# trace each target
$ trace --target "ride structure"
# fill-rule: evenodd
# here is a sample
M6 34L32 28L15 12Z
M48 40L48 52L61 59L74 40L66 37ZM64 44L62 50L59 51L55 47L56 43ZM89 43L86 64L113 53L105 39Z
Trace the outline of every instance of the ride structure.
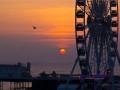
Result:
M79 61L79 64L81 72L81 79L80 79L82 83L81 88L81 90L88 90L86 89L85 88L85 79L89 77L93 77L95 79L95 77L100 77L105 78L107 77L111 83L111 89L114 90L115 90L114 77L114 69L116 60L117 58L119 65L120 63L120 57L117 49L118 43L118 33L119 29L118 24L119 26L118 7L118 0L76 0L75 11L75 32L76 40L77 56L78 56L73 67L70 75L66 84L66 88L69 82L76 65ZM101 79L98 80L94 80L94 90L99 90L102 84L101 81Z

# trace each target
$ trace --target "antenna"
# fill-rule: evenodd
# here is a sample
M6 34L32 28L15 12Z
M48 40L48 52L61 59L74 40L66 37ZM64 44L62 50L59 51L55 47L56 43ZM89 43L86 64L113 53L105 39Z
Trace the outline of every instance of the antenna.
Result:
M20 63L20 59L21 59L19 54L19 61Z
M28 63L29 61L29 55L28 57Z

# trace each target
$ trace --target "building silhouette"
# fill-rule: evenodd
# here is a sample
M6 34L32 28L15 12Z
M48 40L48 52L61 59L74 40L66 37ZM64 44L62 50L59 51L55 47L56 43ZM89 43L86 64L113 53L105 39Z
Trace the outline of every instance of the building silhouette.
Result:
M29 62L25 64L18 62L20 63L14 64L0 64L0 78L27 78L31 77L31 71L30 73L31 69L31 64Z

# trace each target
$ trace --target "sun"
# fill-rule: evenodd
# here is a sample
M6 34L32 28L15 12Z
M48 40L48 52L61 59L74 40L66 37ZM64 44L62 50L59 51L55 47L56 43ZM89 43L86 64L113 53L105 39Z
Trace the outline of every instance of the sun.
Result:
M63 48L62 48L59 50L60 54L66 54L66 50Z

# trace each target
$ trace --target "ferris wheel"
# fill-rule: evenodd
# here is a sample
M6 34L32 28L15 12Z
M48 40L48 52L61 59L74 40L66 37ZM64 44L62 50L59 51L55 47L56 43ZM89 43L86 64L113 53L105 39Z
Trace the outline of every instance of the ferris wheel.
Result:
M76 44L78 57L73 68L72 73L77 62L78 61L79 61L79 65L81 70L81 74L84 75L88 76L90 75L94 76L95 75L105 75L109 74L111 81L113 82L114 69L116 58L118 58L119 65L120 63L120 57L117 50L118 40L118 31L119 29L118 24L119 20L118 13L118 0L76 0L75 11L75 28Z
M112 75L114 72L114 68L116 57L116 52L114 48L117 48L118 40L118 1L116 0L76 0L75 13L75 24L76 42L77 52L79 60L80 70L81 68L81 73L85 75L95 75L100 74L104 75L108 72L106 71L109 70Z
M70 79L78 62L81 70L81 77L83 74L84 78L91 76L104 76L102 77L107 76L112 83L112 88L107 90L115 90L114 77L114 68L116 60L117 59L120 66L120 57L117 49L118 43L118 33L119 29L118 24L119 26L118 5L118 0L76 0L75 11L75 33L76 39L77 57L68 79L66 83L66 88L65 86L66 90L70 80ZM94 82L94 90L102 90L97 86L100 86L101 82L100 80L97 80L97 83ZM82 87L80 90L86 90L88 89L84 89L84 85L79 86Z

